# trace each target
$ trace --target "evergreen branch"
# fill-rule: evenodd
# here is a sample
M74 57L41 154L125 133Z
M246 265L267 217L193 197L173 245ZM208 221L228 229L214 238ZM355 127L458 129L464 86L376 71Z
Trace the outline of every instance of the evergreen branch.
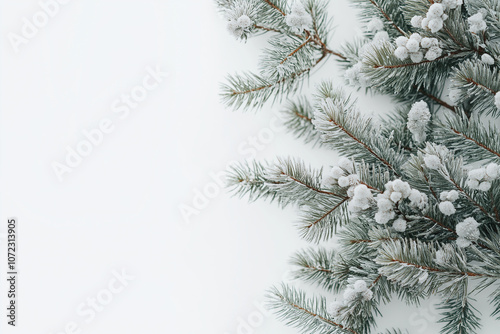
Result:
M457 96L458 102L466 102L470 104L473 110L480 113L489 114L497 116L499 111L494 102L495 94L500 91L500 75L499 68L495 66L490 66L478 60L469 60L461 63L455 68L452 79L452 85L451 89Z
M442 106L454 112L456 112L456 108L453 106L452 106L439 98L429 93L425 90L422 88L418 88L418 92L429 98L433 101Z
M284 16L286 16L285 12L282 10L272 2L269 0L262 0L265 2L274 9Z
M345 152L354 157L359 157L370 163L376 162L381 163L398 176L399 172L393 167L397 165L389 160L397 162L402 157L390 147L389 141L381 136L373 136L372 134L376 132L370 119L364 119L354 107L351 103L349 97L344 96L343 91L332 91L328 84L323 84L323 98L316 112L313 122L315 126L322 134L323 141L334 145L341 153Z
M334 201L320 197L316 201L312 202L308 202L302 206L300 216L299 227L300 235L308 241L318 243L330 239L336 233L337 226L341 226L349 221L349 217L346 207L347 198Z
M394 22L389 16L383 9L380 5L375 2L375 0L370 0L370 1L381 13L386 19L400 34L404 36L406 35L404 31L394 23Z
M446 117L442 122L438 122L439 131L436 131L436 140L442 143L467 159L474 159L492 161L498 161L500 158L500 143L497 139L500 137L500 133L496 127L492 124L486 125L482 123L478 116L474 116L469 119L462 113L457 115L446 115Z
M320 133L314 129L314 126L312 122L313 112L313 107L306 98L300 98L296 101L289 101L281 113L283 116L283 125L298 138L302 138L305 143L313 142L313 146L320 145L321 141Z
M291 264L300 268L293 271L294 278L313 283L329 291L338 292L345 284L349 271L347 266L336 265L335 256L335 252L322 247L317 249L313 249L311 248L297 252L291 259Z
M454 334L458 333L469 334L475 334L480 327L479 321L479 317L476 315L477 309L472 306L467 295L467 281L464 281L463 288L459 290L459 295L450 297L440 305L439 309L444 310L441 314L444 317L438 321L445 324L441 331L442 334Z
M282 285L281 291L276 288L271 289L269 297L270 297L269 307L274 310L278 317L286 322L287 325L301 328L303 332L318 334L343 334L347 333L354 334L358 334L358 332L332 320L326 313L326 301L324 298L312 299L308 299L303 291Z

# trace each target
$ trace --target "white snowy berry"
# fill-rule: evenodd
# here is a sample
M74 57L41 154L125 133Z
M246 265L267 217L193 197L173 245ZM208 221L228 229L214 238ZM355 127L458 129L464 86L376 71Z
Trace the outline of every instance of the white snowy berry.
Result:
M419 43L420 43L422 39L421 35L417 33L413 33L412 36L411 34L409 40L414 40L418 42Z
M481 180L486 176L486 169L484 168L478 168L468 172L468 176L470 179Z
M249 32L249 28L253 25L253 21L246 15L244 14L238 17L233 16L233 18L228 21L227 28L236 38L240 38L244 33L248 33Z
M477 189L481 191L488 191L491 187L492 186L491 182L485 181L483 182L482 182L478 185Z
M358 296L358 292L355 291L352 287L348 287L344 292L343 296L344 302L347 305L351 304L354 300L356 300Z
M479 12L475 14L469 17L468 20L470 26L469 30L473 33L478 34L487 29L487 25L484 19L483 13Z
M402 198L402 194L399 192L395 192L391 193L390 197L391 201L395 202L395 203L399 202Z
M445 215L450 216L448 215L453 215L456 211L456 210L452 202L450 201L444 201L440 203L439 204L439 210Z
M338 181L339 186L344 188L349 186L349 180L347 176L343 176L339 178Z
M367 284L364 280L356 280L358 281L354 282L353 287L355 291L360 293L366 291L368 289Z
M456 225L456 232L459 238L457 240L457 245L460 247L467 247L470 243L472 241L478 241L480 234L480 232L478 228L479 224L474 218L470 217L464 220ZM464 245L468 243L464 241L469 241L469 244L465 246Z
M468 187L472 189L478 189L479 185L479 181L474 179L468 179L467 182Z
M426 129L427 125L431 118L431 115L427 103L424 101L420 101L413 104L411 109L408 115L408 119L407 126L409 130L412 134L415 142L420 143L424 142L426 138Z
M428 28L432 31L430 32L435 33L442 29L444 24L443 19L438 17L439 18L434 18L430 19L428 23Z
M337 166L333 166L331 170L331 176L335 178L336 179L340 178L340 177L345 175L345 173L343 169Z
M362 298L367 301L372 299L373 297L373 292L369 289L366 290L361 293Z
M409 55L409 53L405 46L399 46L394 52L394 54L398 59L403 60L407 59Z
M428 29L428 24L430 20L430 18L426 17L422 19L421 24L421 28L424 29Z
M343 157L341 157L338 162L338 166L342 168L348 172L351 173L354 171L354 166L353 161L347 158Z
M364 210L368 209L373 201L373 196L371 192L366 185L363 184L355 186L352 199L349 203L348 207L349 211L355 213Z
M344 306L342 302L338 301L335 301L327 305L327 312L333 317L338 317L341 313L341 311Z
M393 223L393 228L398 232L405 232L406 228L407 228L407 224L406 220L402 218L397 218Z
M442 55L442 51L443 51L440 47L436 46L431 46L428 50L425 55L425 58L430 61L432 61L438 58Z
M379 31L374 35L373 40L373 42L376 43L380 43L384 41L389 41L389 36L388 32L384 31Z
M457 246L460 248L465 248L471 245L472 243L471 241L467 239L462 237L458 237L456 241Z
M401 193L402 195L402 197L406 198L410 195L411 191L411 188L409 184L399 179L397 179L392 182L392 186L393 190Z
M444 13L444 8L442 4L438 3L433 3L429 8L427 14L428 17L441 17Z
M431 47L433 43L432 38L424 37L423 37L421 41L421 46L424 48L429 48Z
M379 196L377 196L377 206L380 211L386 211L386 212L391 210L395 207L394 206L393 202L388 199L384 198L379 198Z
M395 217L395 215L394 211L378 211L375 215L375 219L377 223L382 225L387 223Z
M410 53L410 59L415 63L419 63L424 59L424 55L423 52L419 51L418 52L412 53Z
M367 30L370 31L374 32L379 31L384 29L384 25L383 21L379 18L374 18L370 20L367 25Z
M453 202L457 200L459 196L459 194L456 190L452 190L450 191L443 191L440 195L440 200L443 201L448 201Z
M408 52L413 53L418 51L420 47L419 42L418 40L410 38L406 44L406 50L407 48Z
M416 28L421 28L422 24L422 20L423 20L422 16L414 16L411 20L411 25Z
M429 169L438 170L441 165L441 161L439 157L435 155L427 154L424 157L424 162L427 168L428 167Z
M237 20L237 24L242 28L246 28L252 25L253 23L251 19L246 15L241 15Z
M427 195L415 189L412 189L409 197L408 198L410 201L410 206L421 210L425 210L427 207L428 203L428 199Z
M498 107L496 108L500 110L500 91L496 93L495 96L495 106Z
M488 54L484 53L481 57L481 61L486 64L489 65L494 65L495 61L493 57Z
M395 42L398 47L405 46L409 39L407 37L403 36L398 36L400 37L396 38Z
M292 6L291 12L285 16L285 20L288 26L299 33L306 29L309 29L312 24L312 19L311 15L307 12L301 4L297 3Z
M485 173L486 171L486 176L490 179L497 179L500 175L500 165L499 165L495 163L491 163L487 165L486 168Z

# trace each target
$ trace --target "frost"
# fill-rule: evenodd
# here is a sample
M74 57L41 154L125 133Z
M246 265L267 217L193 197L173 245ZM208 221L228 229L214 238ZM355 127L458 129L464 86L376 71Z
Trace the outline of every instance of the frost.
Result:
M495 106L498 107L496 108L500 110L500 92L497 92L495 95Z
M430 169L437 170L441 166L441 162L440 158L436 155L427 154L424 156L424 160L425 166L429 168Z
M421 20L421 28L429 30L433 33L437 32L443 28L444 22L448 17L445 13L445 6L440 3L433 3L429 8L426 17Z
M368 22L367 26L367 30L370 31L375 32L380 31L384 29L384 24L382 20L378 18L374 18Z
M327 312L333 317L338 317L341 313L341 311L344 306L342 302L338 301L335 301L327 305Z
M488 54L484 53L481 57L481 61L486 64L489 65L494 65L495 61L493 57Z
M491 188L492 184L491 182L495 180L500 177L500 165L493 163L489 163L486 167L482 167L474 169L469 171L468 174L467 184L469 188L482 191L487 191Z
M356 213L369 208L374 200L373 196L370 190L366 185L362 184L355 186L352 199L349 203L348 208L350 212Z
M340 158L338 162L338 166L342 168L348 172L351 173L354 171L354 166L353 161L347 158L343 157L341 158Z
M312 18L310 14L306 12L305 8L300 4L297 3L293 5L290 13L286 15L285 19L288 26L289 26L294 30L300 33L304 30L309 29L312 24Z
M464 220L456 225L456 232L459 238L457 238L457 245L462 248L469 246L473 241L477 241L480 235L480 232L478 228L479 224L474 218L470 217Z
M416 28L420 28L422 26L422 22L423 18L422 16L414 16L411 20L411 25Z
M423 143L426 139L426 129L427 125L430 120L431 116L427 103L424 101L421 101L414 103L408 115L408 119L407 126L410 132L411 132L416 143Z
M393 228L398 232L405 232L406 228L407 228L407 224L406 220L400 217L401 218L396 219L393 223Z
M484 18L483 13L479 12L469 17L468 20L470 26L469 30L473 33L478 34L485 30L486 30L487 26L485 20L484 22Z
M444 201L440 203L439 204L439 210L445 215L450 216L448 215L453 215L456 211L456 210L452 202L450 201Z

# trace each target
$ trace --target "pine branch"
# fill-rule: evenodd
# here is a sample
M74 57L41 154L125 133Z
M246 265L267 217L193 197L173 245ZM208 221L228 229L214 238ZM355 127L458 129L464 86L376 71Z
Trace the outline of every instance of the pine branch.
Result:
M300 98L295 101L289 101L282 111L284 126L297 138L303 139L305 143L312 143L314 146L321 145L321 137L319 132L315 130L312 121L314 108L306 98Z
M280 289L276 288L271 289L269 296L270 301L269 306L277 315L282 320L288 325L298 328L304 333L316 334L361 334L353 329L346 327L341 324L334 321L326 312L326 300L323 298L307 298L304 292L284 285Z
M330 144L335 149L342 154L348 154L352 157L362 159L368 163L378 163L383 165L396 175L400 175L396 166L401 165L401 161L402 155L392 148L389 140L379 135L372 135L377 132L374 127L371 120L362 117L351 102L349 97L344 96L343 92L338 90L336 91L332 90L330 85L325 83L322 87L321 100L313 121L314 126L322 133L323 142Z

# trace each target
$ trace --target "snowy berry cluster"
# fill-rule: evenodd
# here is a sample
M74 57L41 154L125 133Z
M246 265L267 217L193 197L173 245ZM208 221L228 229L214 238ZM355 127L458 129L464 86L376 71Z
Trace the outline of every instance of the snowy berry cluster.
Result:
M402 36L398 37L395 41L397 47L394 52L394 54L397 58L401 60L405 60L409 57L414 63L420 63L424 58L425 53L425 59L432 61L436 59L441 56L443 51L439 45L439 41L435 38L421 37L421 35L417 33L413 33L409 38Z
M339 186L344 188L349 187L347 194L351 197L354 195L354 188L359 182L359 178L357 174L355 174L354 165L353 161L347 158L343 157L338 160L338 166L332 167L331 171L327 178L325 182L327 184L338 184Z
M312 24L312 17L305 9L301 4L297 3L291 7L291 12L286 15L285 20L287 25L297 32L300 33L310 28Z
M447 9L447 6L441 3L433 3L429 8L425 18L421 16L415 16L411 19L411 23L414 27L429 30L433 33L437 32L443 28L444 22L449 16L445 13L445 9Z
M367 209L371 207L371 205L375 202L372 193L368 187L364 184L359 184L354 187L353 194L352 198L348 206L348 210L353 213L357 213Z
M478 12L468 18L469 28L470 32L477 34L479 34L487 29L487 25L484 19L486 15L482 12Z
M491 188L492 182L496 179L500 177L500 166L494 163L490 163L485 167L474 169L469 171L468 175L467 184L469 188L478 190L483 191L487 191Z
M410 207L421 210L426 210L428 203L428 199L426 195L415 189L412 189L408 183L398 179L388 182L385 186L385 191L377 196L376 198L378 210L375 215L375 219L378 224L385 224L396 217L395 206L407 198L410 202ZM399 229L402 229L401 222L398 222L399 226Z
M228 30L237 38L240 38L244 33L248 33L253 24L253 21L246 15L241 15L241 16L235 19L230 19L227 26Z
M373 18L368 22L367 26L367 30L375 33L373 38L373 42L378 42L382 41L389 40L389 36L387 32L385 31L384 30L384 25L383 21L379 18Z
M350 305L357 300L361 299L367 301L373 299L373 292L369 288L367 284L364 280L357 280L353 283L348 285L343 295L343 301L335 301L329 304L327 311L334 317L338 317L342 311L345 307Z
M472 242L479 240L480 232L478 228L479 224L474 218L470 217L464 220L456 225L456 232L458 236L456 243L458 247L463 248L470 246Z
M453 203L454 202L458 199L459 195L459 194L456 190L452 190L450 191L445 191L440 194L440 198L441 202L439 204L439 210L445 215L453 215L456 211L455 207Z
M413 138L416 143L423 143L426 139L426 129L427 125L431 118L431 115L427 103L424 101L420 101L414 103L411 108L410 112L408 114L407 128L412 134Z

